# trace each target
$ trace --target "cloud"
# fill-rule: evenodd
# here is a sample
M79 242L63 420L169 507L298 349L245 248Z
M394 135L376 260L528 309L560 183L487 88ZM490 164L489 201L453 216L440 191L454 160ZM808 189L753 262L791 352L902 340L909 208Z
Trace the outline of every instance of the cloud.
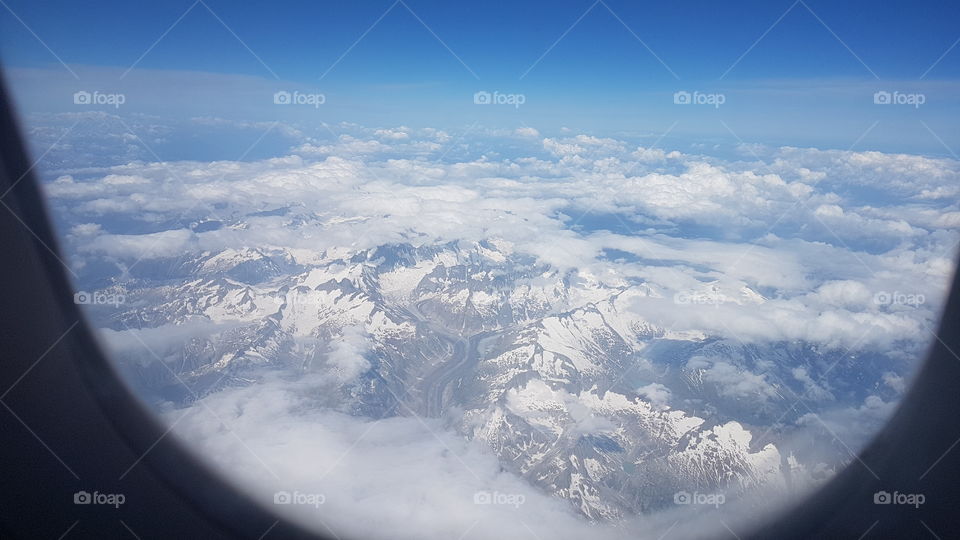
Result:
M533 426L548 432L555 436L559 436L565 432L579 435L600 434L614 431L616 427L611 421L597 414L577 397L562 389L555 390L539 379L533 379L523 387L508 391L506 398L507 408L513 413L525 419ZM550 411L562 411L569 422L564 425L552 425Z
M332 349L327 356L327 363L334 372L335 376L340 384L354 381L359 375L367 371L370 367L370 363L365 357L370 351L370 343L362 328L354 327L347 327L339 338L334 343Z
M324 381L308 375L297 379L268 373L255 385L245 388L230 388L211 395L186 410L169 410L165 416L175 425L174 434L191 444L197 455L262 503L319 531L328 528L347 538L484 538L509 537L530 526L544 538L627 538L627 534L612 528L597 528L574 514L567 503L538 491L518 477L504 471L493 453L478 442L469 442L443 426L438 420L395 417L380 419L356 417L317 407L314 394ZM281 491L320 495L321 505L273 505L274 493ZM500 503L477 504L474 499L484 493L501 494Z
M675 151L667 152L661 149L655 148L649 148L639 147L630 155L633 157L644 163L661 162L670 159L678 159L682 157L682 153Z
M576 514L568 501L543 493L515 474L506 471L489 448L478 441L468 441L441 420L403 415L381 419L347 415L318 404L317 393L327 391L328 378L321 373L270 372L261 372L256 385L219 390L186 409L167 408L164 417L174 426L172 434L190 445L200 459L256 500L285 516L321 533L335 532L340 538L388 538L393 539L460 538L466 539L511 538L526 530L535 538L622 540L673 533L686 538L711 537L715 532L718 514L733 528L758 519L757 502L750 495L709 511L682 505L640 518L627 518L615 524L593 523ZM735 423L714 427L714 432L736 444L749 444L750 435ZM609 428L588 416L577 416L576 425L585 433ZM758 492L766 509L786 502L782 494ZM300 504L273 504L277 492L295 493Z
M906 384L904 378L892 372L886 372L882 378L884 383L892 389L899 394L904 392L906 388Z
M647 283L661 292L663 299L637 303L635 313L687 330L722 335L742 341L800 339L836 346L889 346L896 340L918 340L918 328L934 322L952 268L951 251L956 235L957 203L925 195L939 189L952 189L959 178L955 161L914 156L788 148L767 150L764 161L746 163L628 146L620 140L581 135L535 141L528 155L492 160L485 157L447 162L428 159L449 136L437 129L343 127L352 131L324 144L304 142L290 156L250 162L135 162L57 178L44 188L74 234L78 267L97 255L132 260L169 257L188 250L216 250L263 246L287 250L368 249L387 243L478 242L496 237L556 268ZM723 302L715 306L677 306L669 300L718 279L727 298L740 298L745 287L764 299L761 303ZM894 292L922 295L928 302L908 308L872 302L874 295ZM867 202L853 193L839 194L831 189L854 178L874 189ZM214 219L223 225L214 230L195 232L186 225ZM139 222L137 235L107 224L117 221ZM604 255L612 248L635 259L612 261ZM260 214L275 208L290 208L285 216ZM547 150L553 158L537 157L537 147Z
M636 389L637 394L643 397L655 407L662 408L668 405L672 396L671 392L665 385L654 382Z
M204 338L236 328L238 324L232 322L217 323L197 317L187 324L179 325L167 325L151 328L124 328L120 330L101 328L99 334L101 342L112 355L133 361L138 364L146 365L157 359L170 363L182 362L181 350L188 345L191 340Z
M837 408L817 413L812 412L805 414L798 419L797 423L831 438L838 437L841 442L849 447L860 448L876 434L876 426L881 425L886 419L890 417L897 403L892 401L888 402L875 395L869 395L864 400L862 405L853 407Z
M762 374L754 374L737 367L726 361L701 357L693 357L686 364L687 369L699 370L705 381L715 384L718 392L722 395L735 398L743 398L748 397L761 400L768 400L778 396L775 386Z
M402 127L397 129L378 129L374 131L374 135L380 138L395 141L406 140L410 138L410 134L407 132L408 128Z
M123 259L136 259L142 257L174 257L189 250L195 236L191 231L184 229L177 229L160 232L136 235L103 234L84 244L83 251L90 252Z
M873 295L868 287L859 281L851 280L839 280L837 281L829 281L820 285L812 296L821 301L826 305L840 307L867 307L873 298Z
M84 280L129 280L131 266L177 268L190 255L225 253L226 260L261 249L282 263L310 265L329 257L345 261L386 243L418 246L496 244L496 256L527 257L543 266L531 284L562 278L577 286L569 307L597 306L596 291L618 290L617 310L638 327L648 324L689 343L711 339L723 350L797 340L832 353L854 348L910 357L925 346L952 271L958 209L953 198L960 168L956 161L915 156L789 148L743 148L761 155L750 163L637 146L614 139L582 135L543 138L530 127L500 134L506 156L470 151L491 141L464 140L453 157L445 153L451 136L438 129L348 127L333 137L302 136L283 157L245 161L136 161L61 173L44 187L66 231L70 258ZM191 408L165 411L178 434L214 465L270 505L276 490L324 495L322 506L282 505L277 509L314 526L366 537L508 537L531 526L541 538L596 538L599 530L575 515L567 502L549 497L502 468L488 447L466 440L443 421L405 416L379 419L337 412L339 394L363 383L378 354L354 319L294 370L258 373L255 385L218 391ZM617 428L582 404L583 396L533 380L504 394L505 408L548 434L555 431L544 411L562 409L572 434L605 434ZM779 381L762 369L747 369L741 359L705 354L692 357L684 367L731 401L777 402ZM128 355L145 342L165 359L189 341L236 328L244 316L230 314L228 326L198 322L140 330L104 330L115 354ZM856 423L852 436L861 440L891 412L892 403L871 395L860 404L802 417L802 427L838 431ZM660 533L681 515L684 528L701 526L684 514L666 514L602 532L612 538L649 530ZM682 400L679 389L652 382L638 385L636 393L664 414ZM811 399L832 395L806 368L785 372ZM475 494L495 492L523 499L522 506L473 503ZM904 391L904 374L883 374L883 396ZM749 445L748 431L718 426L720 433ZM317 338L304 330L296 347Z

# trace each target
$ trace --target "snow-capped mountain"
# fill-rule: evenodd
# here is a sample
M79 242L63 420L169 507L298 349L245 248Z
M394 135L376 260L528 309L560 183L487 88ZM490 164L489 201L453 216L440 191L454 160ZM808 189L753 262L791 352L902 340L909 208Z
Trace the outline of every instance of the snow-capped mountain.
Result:
M831 456L780 445L811 411L857 403L891 365L889 358L860 356L798 342L747 344L697 331L675 330L638 315L635 305L668 299L671 293L641 280L554 269L512 250L507 242L491 241L424 246L396 244L355 252L341 250L303 258L285 250L245 249L146 261L103 289L126 298L119 310L93 305L94 318L133 384L158 401L183 405L224 387L251 384L265 368L327 373L328 386L316 402L351 414L368 416L413 415L441 417L465 437L485 443L504 467L548 493L566 499L588 519L617 519L673 504L673 494L686 490L722 492L730 496L756 489L783 490L786 486L818 479L807 470L826 470L849 457L839 449ZM688 294L718 302L763 303L765 297L750 288L724 289L724 283L711 282ZM819 386L804 384L829 370L845 374L830 381L852 381ZM358 354L348 361L341 353L345 345Z

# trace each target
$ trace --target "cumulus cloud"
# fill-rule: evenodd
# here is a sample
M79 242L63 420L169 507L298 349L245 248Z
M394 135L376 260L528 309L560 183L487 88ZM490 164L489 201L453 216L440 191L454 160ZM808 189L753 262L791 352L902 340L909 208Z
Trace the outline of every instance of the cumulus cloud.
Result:
M678 159L682 157L681 152L675 151L667 152L658 148L649 148L639 147L630 155L642 162L661 162L670 159Z
M100 329L99 334L100 341L111 354L118 358L123 358L138 364L146 365L157 359L169 363L182 362L181 350L193 339L204 338L236 328L238 324L232 322L218 323L199 318L182 325L168 325L152 328L126 328L122 330Z
M952 270L957 221L958 162L914 156L788 148L745 148L757 161L733 161L636 145L614 139L566 133L541 139L536 129L524 128L500 134L515 154L447 155L451 135L438 129L343 127L350 132L331 138L300 137L286 156L253 161L165 162L136 161L62 174L44 186L64 225L72 259L79 273L107 261L126 277L141 260L162 260L174 269L181 255L258 248L286 253L294 263L309 264L332 252L344 258L387 243L422 245L494 241L511 255L531 257L554 273L585 284L644 293L624 296L623 312L673 332L718 339L723 346L802 341L829 350L920 351L926 341ZM361 383L374 355L361 328L348 327L307 363L303 373L263 373L255 385L216 392L194 407L166 411L178 435L269 505L276 490L324 495L321 506L283 505L279 510L312 525L367 537L507 537L530 526L541 538L596 538L599 530L573 514L566 502L552 499L501 468L494 455L437 419L354 417L324 406L316 398L331 389ZM682 366L726 399L777 402L781 382L759 368L753 372L731 358L698 355ZM573 394L532 381L506 395L506 408L536 426L551 406L568 411L566 430L585 435L607 433L616 426L595 416ZM146 344L166 359L169 347L232 328L191 323L180 327L103 332L119 356ZM870 395L860 405L804 416L799 423L811 430L839 431L850 425L873 426L888 415L893 403ZM677 398L664 384L637 384L636 393L659 409L669 409ZM786 375L810 397L830 397L829 389L800 367ZM657 518L602 534L633 536L645 526L658 535L672 525ZM472 503L478 492L523 496L522 506ZM891 372L883 376L884 392L903 392L904 377ZM476 141L463 141L468 154Z
M693 357L687 363L687 368L699 371L705 381L715 384L718 392L722 395L735 398L751 397L766 400L776 397L778 394L773 384L762 374L755 374L737 367L726 361L701 357Z
M672 394L669 389L665 385L658 383L651 383L636 389L637 394L643 397L653 405L658 408L664 408L669 404Z
M339 338L335 342L327 358L327 362L340 384L354 381L359 375L367 371L370 367L370 363L365 356L370 353L369 338L364 332L362 328L354 327L347 327Z
M331 530L351 538L486 538L507 537L531 527L544 537L573 539L587 537L627 538L623 531L595 527L573 513L568 504L536 490L520 478L503 470L494 454L478 442L468 442L435 419L396 417L380 419L355 417L317 407L313 392L322 381L308 375L295 380L268 374L255 386L225 390L204 398L202 405L166 413L176 435L190 442L197 454L264 504L319 531ZM316 496L317 504L273 505L274 493L282 491ZM484 503L484 494L501 494L492 504Z
M408 128L402 127L395 129L378 129L374 131L374 135L382 139L392 140L396 141L409 139L410 135L408 132Z
M510 391L507 395L507 407L515 414L526 419L533 426L557 436L564 432L586 435L610 432L616 427L612 422L596 414L577 397L562 389L555 390L539 379L534 379L522 388ZM550 423L550 411L563 411L569 416L567 425L560 426Z
M255 386L220 390L187 409L169 409L164 415L173 427L173 434L190 444L200 459L264 505L312 529L344 538L405 539L440 538L484 539L517 537L518 531L529 532L532 538L624 540L640 537L656 537L669 532L685 538L709 538L719 533L716 517L721 510L680 506L640 518L629 518L617 524L593 523L576 514L568 502L540 491L515 474L505 471L492 451L479 442L466 440L438 419L402 416L379 419L346 415L317 405L316 393L328 383L323 374L299 375L265 373ZM756 501L749 497L726 503L721 514L729 526L738 528L757 518ZM291 493L300 504L273 504L276 493ZM579 417L576 424L588 432L602 428L586 417ZM769 494L763 504L772 505Z
M142 257L171 257L176 256L188 250L194 235L191 231L184 229L177 229L166 231L137 235L103 234L84 244L83 250L123 259L136 259Z
M805 414L798 419L798 424L820 432L829 437L836 437L846 445L852 447L860 447L876 433L872 426L879 425L891 416L896 403L891 401L886 401L875 395L870 395L865 398L862 405L853 407L839 408L819 413L812 412Z
M886 385L887 385L897 393L899 394L905 391L906 385L904 377L898 375L892 372L888 372L883 375L882 379Z
M582 135L531 140L530 153L496 160L485 157L447 161L417 156L444 156L438 146L450 136L440 130L352 127L335 141L302 143L290 156L251 162L137 162L60 177L45 185L47 192L73 231L77 267L93 256L132 260L174 256L185 251L266 246L298 252L372 248L385 243L427 244L499 238L563 272L570 269L648 285L661 292L662 299L636 303L635 311L681 330L700 331L742 340L803 339L835 346L889 346L898 340L916 340L935 319L951 270L958 203L928 194L960 184L955 161L914 156L788 148L766 150L765 160L747 163L640 147L613 139ZM677 294L686 294L711 281L723 287L723 301L707 306L671 302ZM874 189L868 201L832 189L853 179ZM908 305L879 301L896 292L926 299L924 303ZM118 220L139 222L137 234L105 225ZM187 225L212 220L220 226L194 231ZM609 249L630 257L611 260ZM745 303L744 290L756 297ZM288 208L283 216L268 212Z

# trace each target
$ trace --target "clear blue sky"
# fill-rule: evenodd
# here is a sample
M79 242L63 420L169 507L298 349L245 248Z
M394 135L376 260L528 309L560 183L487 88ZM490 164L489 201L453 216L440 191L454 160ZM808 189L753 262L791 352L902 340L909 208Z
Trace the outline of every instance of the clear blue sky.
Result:
M245 75L260 81L265 89L295 87L323 92L329 99L322 112L325 121L354 121L368 125L410 124L449 127L473 123L522 123L546 129L567 126L599 134L665 131L669 126L692 137L737 136L752 142L806 144L837 147L851 144L876 121L881 122L865 141L886 149L901 141L904 149L943 154L948 152L930 131L952 148L959 147L957 87L960 82L960 47L950 50L960 36L960 2L769 0L748 2L512 1L483 2L363 0L352 2L290 2L205 0L100 2L4 0L9 9L0 8L0 54L9 67L58 69L63 90L91 87L136 94L135 81L157 70L183 70L210 74ZM239 107L230 95L217 104L206 97L190 100L193 85L171 77L164 109L153 97L130 95L130 110L155 113L180 108L226 116L225 102L235 114L264 119L276 110ZM471 95L478 90L524 93L527 103L519 110L472 107ZM678 90L725 93L727 102L718 110L674 106L671 97ZM871 96L877 90L925 93L927 100L923 107L876 107ZM37 90L24 106L32 110L56 109L57 100ZM231 86L238 93L258 85L250 81ZM76 81L53 55L58 56L81 77ZM182 16L179 22L151 50L151 46ZM213 79L195 77L197 88ZM119 76L136 63L136 69L121 80Z

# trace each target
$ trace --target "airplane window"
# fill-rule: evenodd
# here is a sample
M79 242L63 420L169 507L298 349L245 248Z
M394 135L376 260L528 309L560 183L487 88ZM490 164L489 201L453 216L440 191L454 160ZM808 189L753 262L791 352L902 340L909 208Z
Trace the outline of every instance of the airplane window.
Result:
M883 9L870 2L633 3L621 0L457 3L422 1L239 3L213 0L152 3L0 1L0 52L76 294L119 376L194 454L251 497L289 519L338 538L649 538L733 535L809 493L848 467L867 467L857 456L898 406L932 341L958 253L960 206L958 5L921 1ZM897 493L891 504L922 504L923 494Z

